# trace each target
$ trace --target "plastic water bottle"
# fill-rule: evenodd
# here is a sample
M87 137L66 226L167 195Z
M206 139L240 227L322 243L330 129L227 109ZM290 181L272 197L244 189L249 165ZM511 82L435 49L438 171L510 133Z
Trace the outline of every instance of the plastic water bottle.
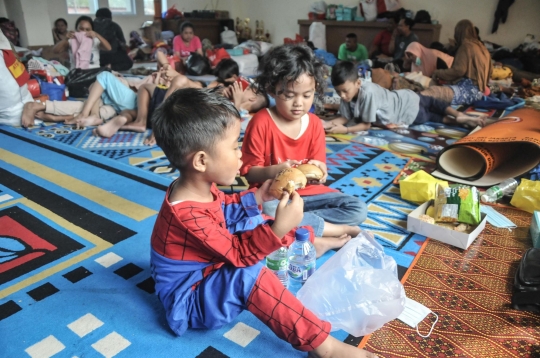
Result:
M487 203L491 203L495 202L500 199L505 195L512 194L518 186L518 182L513 178L509 178L497 185L493 186L486 191L481 197L481 201Z
M278 278L281 282L287 289L288 285L288 250L286 247L282 247L269 255L268 255L266 259L266 264L267 268L271 270Z
M316 266L316 253L315 248L309 240L310 235L308 230L301 228L296 230L295 241L290 247L288 252L289 258L288 270L289 278L289 290L295 295L309 277L315 272Z

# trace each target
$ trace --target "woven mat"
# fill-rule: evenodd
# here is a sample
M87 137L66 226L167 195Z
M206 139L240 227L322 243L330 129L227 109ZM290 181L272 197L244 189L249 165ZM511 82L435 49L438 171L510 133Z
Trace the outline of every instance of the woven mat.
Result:
M519 227L512 231L505 229L498 229L488 224L483 232L466 251L430 239L417 262L410 272L404 284L407 296L425 305L439 315L439 319L429 339L420 337L415 330L398 320L391 321L362 342L365 348L384 357L540 357L540 315L510 309L511 295L514 275L519 261L523 254L531 245L529 230L531 214L513 209L498 208L497 210L514 222ZM419 327L421 334L426 335L434 318L431 314Z

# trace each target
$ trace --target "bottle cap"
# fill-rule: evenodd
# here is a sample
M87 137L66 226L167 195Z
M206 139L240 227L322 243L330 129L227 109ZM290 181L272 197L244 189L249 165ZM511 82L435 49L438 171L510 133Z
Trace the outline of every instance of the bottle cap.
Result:
M298 241L308 241L310 236L310 232L306 229L302 228L298 228L300 229L297 229L295 235L295 239Z
M487 203L491 202L490 197L488 195L484 194L482 195L481 196L481 201Z

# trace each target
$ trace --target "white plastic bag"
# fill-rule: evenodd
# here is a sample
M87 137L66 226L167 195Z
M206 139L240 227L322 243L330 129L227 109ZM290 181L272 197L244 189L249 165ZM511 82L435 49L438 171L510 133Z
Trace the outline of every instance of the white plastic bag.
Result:
M397 276L397 264L393 258L384 254L383 249L368 232L363 231L356 237L351 240L315 272L298 292L297 297L306 307L315 313L318 317L331 323L333 331L341 329L354 336L359 337L369 334L378 329L388 322L398 317L404 309L406 296L404 289Z
M314 22L310 25L309 30L309 41L312 41L315 48L320 49L326 51L326 26L321 22Z
M224 27L225 30L220 34L221 36L221 43L223 44L227 44L234 45L234 46L238 45L238 42L236 34L234 31L230 30L226 27Z

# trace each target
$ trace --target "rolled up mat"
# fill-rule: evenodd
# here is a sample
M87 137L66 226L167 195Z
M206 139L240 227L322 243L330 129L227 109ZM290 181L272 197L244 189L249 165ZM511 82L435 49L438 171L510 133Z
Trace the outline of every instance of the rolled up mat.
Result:
M508 116L479 130L475 131L439 152L437 159L437 169L432 175L439 178L455 182L484 186L496 184L507 178L519 176L531 170L540 163L540 111L528 108L514 111Z
M27 86L29 91L33 98L37 97L39 96L41 92L39 82L35 79L31 79L27 82Z

